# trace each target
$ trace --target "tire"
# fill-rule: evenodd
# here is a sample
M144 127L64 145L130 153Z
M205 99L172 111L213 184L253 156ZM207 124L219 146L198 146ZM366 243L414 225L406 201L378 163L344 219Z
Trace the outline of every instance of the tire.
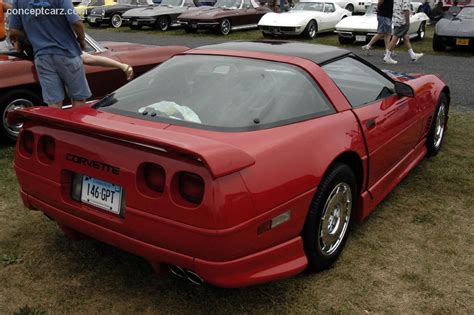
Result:
M312 271L321 271L330 268L335 262L342 251L348 237L356 202L357 188L356 179L354 174L350 167L341 163L334 163L327 171L319 185L315 196L312 202L307 216L302 234L305 252L308 259L308 269Z
M433 38L432 45L434 51L444 51L446 48L445 44L442 41L435 33Z
M340 44L345 45L352 44L354 42L354 38L353 37L351 38L344 37L339 35L338 37L339 41Z
M190 26L185 26L184 29L186 33L197 33L197 29L196 28L188 27Z
M169 29L170 25L170 18L167 16L159 16L155 24L155 28L158 30L162 31L166 31Z
M219 33L225 36L229 35L231 31L231 26L232 28L231 21L228 19L224 19L220 21L219 28Z
M130 29L135 30L140 30L142 29L142 25L130 25Z
M431 126L428 134L426 143L427 147L427 155L428 157L437 155L441 148L443 142L446 129L447 120L449 107L447 95L443 93L440 96L437 106L434 113Z
M119 14L115 14L111 17L110 24L113 28L119 28L123 25L123 21L122 17Z
M37 105L42 105L43 103L40 97L36 94L28 90L24 89L18 89L7 92L0 97L0 111L2 115L2 121L0 135L2 139L8 142L13 143L15 142L19 132L21 128L21 125L13 126L8 126L6 119L8 112L16 109L23 108L31 107Z
M345 8L347 10L352 13L354 13L354 5L352 4L347 4Z
M423 21L420 25L420 26L417 32L417 39L419 40L423 40L425 36L426 32L426 23L424 22Z
M316 21L312 20L310 20L307 25L304 31L303 32L303 36L309 39L314 39L316 36L318 29Z

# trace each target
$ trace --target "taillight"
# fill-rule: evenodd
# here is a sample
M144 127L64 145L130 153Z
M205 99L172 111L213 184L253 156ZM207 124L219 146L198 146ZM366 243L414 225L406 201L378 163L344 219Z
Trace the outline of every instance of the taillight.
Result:
M179 178L178 187L180 195L187 201L194 204L200 204L203 198L205 185L203 179L198 175L191 173L182 172L184 173L180 173Z
M20 148L23 154L30 156L33 154L34 146L34 136L32 132L26 130L21 133L20 144Z
M165 181L165 170L160 166L156 164L150 163L145 163L143 167L143 176L147 187L153 191L161 193L164 191Z
M40 158L43 162L50 162L54 161L55 155L55 141L52 137L48 136L44 136L40 138L39 143L38 150L38 154Z

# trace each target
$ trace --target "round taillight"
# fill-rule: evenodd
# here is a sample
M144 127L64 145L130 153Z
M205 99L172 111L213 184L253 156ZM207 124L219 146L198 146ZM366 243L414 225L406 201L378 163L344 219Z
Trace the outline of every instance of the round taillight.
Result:
M32 132L26 130L21 133L20 143L20 147L24 154L30 156L33 154L34 146L34 136Z
M143 168L143 175L146 186L153 191L161 193L164 191L165 181L165 170L160 166L156 164L150 163L146 163Z
M205 189L204 180L199 175L191 173L184 172L179 174L179 179L178 186L180 195L187 201L194 204L201 204L204 194L204 187Z

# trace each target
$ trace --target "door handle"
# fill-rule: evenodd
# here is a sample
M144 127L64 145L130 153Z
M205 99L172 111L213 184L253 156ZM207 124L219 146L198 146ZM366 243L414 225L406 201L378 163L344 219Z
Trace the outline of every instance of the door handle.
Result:
M367 129L373 129L376 125L375 119L371 118L373 119L369 119L366 121L366 125Z

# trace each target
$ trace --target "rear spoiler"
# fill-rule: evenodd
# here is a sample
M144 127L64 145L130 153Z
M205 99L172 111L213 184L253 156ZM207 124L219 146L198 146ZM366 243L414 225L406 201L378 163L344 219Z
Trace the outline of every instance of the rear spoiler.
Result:
M23 123L28 121L61 127L68 129L113 139L153 149L170 151L187 155L203 163L208 169L214 178L225 176L255 164L255 159L247 153L240 149L225 143L206 138L168 130L139 126L114 120L106 120L97 117L97 112L88 106L72 110L63 110L51 107L36 107L18 110L9 113L7 118L9 124Z

